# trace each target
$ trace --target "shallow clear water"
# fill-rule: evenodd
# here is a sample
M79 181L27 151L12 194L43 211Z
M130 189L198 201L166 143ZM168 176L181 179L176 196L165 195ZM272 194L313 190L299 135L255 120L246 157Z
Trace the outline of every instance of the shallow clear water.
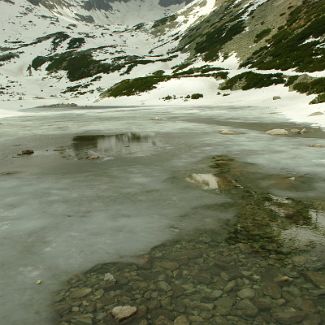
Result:
M236 212L228 196L211 191L204 191L184 179L193 173L210 173L209 158L214 155L228 155L245 162L255 163L258 169L254 181L267 191L279 195L317 198L325 191L324 172L325 160L324 149L310 148L311 144L325 144L324 134L318 130L311 130L304 136L276 137L266 135L265 131L273 128L296 127L271 111L247 107L185 108L165 108L154 107L125 109L120 108L58 112L44 112L26 111L24 115L0 120L0 200L0 313L4 324L17 325L51 324L52 316L49 306L51 294L73 273L85 270L98 263L119 260L127 260L170 238L175 238L193 229L202 228L220 229L231 220ZM301 179L295 187L287 187L276 177L280 174ZM218 133L223 129L235 129L242 134L231 136L225 136ZM32 149L36 152L31 156L18 156L23 149ZM34 283L41 279L44 283L39 286ZM273 176L265 178L265 172Z

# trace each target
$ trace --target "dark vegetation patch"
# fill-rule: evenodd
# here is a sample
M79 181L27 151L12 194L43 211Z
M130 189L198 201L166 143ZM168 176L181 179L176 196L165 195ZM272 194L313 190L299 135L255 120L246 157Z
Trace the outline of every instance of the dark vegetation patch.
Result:
M34 45L39 44L48 40L52 39L52 50L54 51L65 41L71 37L66 33L64 32L57 32L36 38L33 42L27 43L23 43L20 41L15 42L15 44L20 45L12 49L16 50L22 48Z
M101 73L108 74L119 70L123 68L125 64L111 63L105 63L101 61L93 59L90 49L86 51L75 52L73 51L68 51L63 53L45 57L37 57L33 60L32 65L34 69L37 69L46 63L49 63L46 69L49 73L57 72L61 70L66 71L69 81L75 81L94 76Z
M319 95L314 99L310 102L310 104L314 104L325 103L325 93L323 93Z
M191 64L192 66L192 62L185 62L183 63L182 63L176 66L172 67L174 69L174 73L178 72L190 66Z
M272 30L271 28L267 28L263 30L255 36L254 43L258 43L259 42L270 34Z
M158 76L159 77L164 75L165 73L165 71L163 70L158 70L153 73L151 74L154 76Z
M118 83L101 94L101 97L111 97L130 96L134 95L155 89L157 84L163 81L167 81L171 78L167 76L156 76L150 75L152 76L141 77L133 79L127 79L122 81Z
M52 47L53 51L57 51L55 50L65 41L71 37L67 34L63 32L58 32L53 35L52 43Z
M282 73L268 74L261 74L249 71L235 76L229 79L223 83L220 87L220 89L224 90L228 89L233 90L238 89L247 90L257 88L270 87L268 86L279 84L285 84L286 80Z
M297 80L299 77L299 75L295 75L293 76L289 76L285 85L286 86L290 86L294 84Z
M140 23L136 25L133 27L134 30L137 31L143 28L145 25L144 23Z
M126 70L123 74L120 75L123 75L130 74L135 67L137 67L137 65L145 65L150 63L154 63L156 61L145 59L141 59L143 60L136 60L129 62L128 61L128 66Z
M80 92L80 89L85 89L89 88L92 84L91 83L87 83L85 84L84 84L72 86L67 87L63 92L64 93L71 93Z
M263 47L253 53L251 57L242 66L250 66L262 69L280 69L284 70L296 68L299 71L320 71L325 69L325 47L318 46L324 41L325 33L325 1L304 0L302 5L293 10L290 14L286 25L279 29L272 37L269 41L268 46Z
M314 78L308 77L310 78L306 78L301 81L299 81L299 77L292 85L292 89L300 93L306 94L309 95L316 94L318 95L315 99L311 101L311 104L316 104L325 102L325 78Z
M125 66L127 66L127 70L120 75L126 75L131 73L133 69L139 65L144 65L157 62L167 62L172 60L177 57L178 57L178 55L174 55L166 58L163 58L155 60L139 57L141 56L125 56L124 59L122 58L124 61ZM121 56L112 60L115 62L121 62Z
M108 63L104 62L104 60L98 60L94 59L92 54L97 50L102 49L106 47L98 47L100 48L89 49L80 51L70 50L63 53L60 53L48 56L37 56L32 62L32 67L36 70L45 64L47 64L46 70L50 73L61 71L66 71L68 79L71 81L75 81L95 76L102 73L105 74L109 74L127 68L121 75L129 74L137 65L144 65L156 62L165 62L174 59L177 55L170 56L166 58L160 58L157 60L148 59L135 55L129 55L119 56L112 59L112 62ZM74 45L82 43L84 39L80 38L77 43L72 38L69 43L70 44L72 40Z
M189 30L182 40L179 49L184 50L187 46L191 47L194 54L201 54L205 60L210 61L220 58L219 57L220 52L224 45L232 40L236 36L244 31L246 26L245 22L242 18L243 13L233 9L233 5L234 1L228 1L207 17L199 24Z
M213 72L219 72L223 70L222 68L205 65L205 66L193 68L191 68L187 70L180 71L178 72L174 71L174 75L177 76L186 75L190 75L198 73L199 74L205 74ZM224 73L226 73L225 71Z
M174 22L177 18L178 17L174 14L169 16L168 16L155 21L152 27L152 28L156 28L161 27L169 23Z
M70 39L69 43L68 44L68 50L76 49L80 48L84 43L85 45L85 39L82 37L78 37L80 38L74 38Z
M196 100L202 98L203 98L203 94L199 93L195 93L191 95L191 99Z
M229 42L237 35L244 31L245 27L245 23L241 20L239 16L237 16L232 20L227 22L206 34L203 41L200 41L195 47L195 52L197 53L204 54L204 59L209 61L214 60L219 58L219 53L222 48L225 44Z
M155 89L158 83L167 81L173 79L178 79L186 75L165 75L163 70L158 70L149 76L132 79L127 79L120 82L116 84L101 94L101 97L110 97L131 96ZM188 75L185 77L192 78L203 77L207 76L225 79L228 73L229 72L221 71L216 73L210 74ZM201 94L194 94L187 98L198 99L204 96ZM173 99L168 97L162 99L167 100ZM194 98L191 97L194 96Z
M19 58L19 55L15 53L11 52L10 52L0 55L0 62L4 62L9 61L15 58Z

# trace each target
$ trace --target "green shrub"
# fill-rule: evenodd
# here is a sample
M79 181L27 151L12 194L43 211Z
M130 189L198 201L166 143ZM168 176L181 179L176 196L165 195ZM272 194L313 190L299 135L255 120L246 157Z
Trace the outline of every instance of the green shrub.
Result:
M84 44L85 44L85 39L82 37L78 37L80 38L74 38L70 39L70 40L68 44L68 50L74 49L78 49L79 48Z
M297 83L293 85L293 89L298 92L303 93L308 93L310 90L310 83L306 82L299 82L301 83Z
M11 60L15 58L19 58L19 55L15 53L11 52L10 52L8 53L7 53L0 55L0 62L10 61Z
M263 30L255 36L254 43L257 43L266 37L270 34L272 30L273 29L269 28Z
M170 78L166 76L148 76L146 77L141 77L133 79L127 79L120 82L116 84L101 94L101 97L111 97L130 96L134 95L155 89L157 84Z
M50 62L46 69L49 73L56 72L62 70L67 71L67 76L70 81L75 81L94 76L101 73L108 74L119 70L123 68L124 64L113 63L111 64L102 62L94 59L90 51L83 51L79 52L69 51L62 53L47 57L47 61Z
M33 59L32 64L31 64L34 69L37 70L43 65L47 62L48 62L48 58L44 56L37 56L37 57Z
M152 27L153 28L157 28L167 24L168 23L175 21L177 18L178 17L174 14L169 16L168 16L155 21Z
M243 20L242 20L240 16L236 16L231 20L225 22L222 26L218 26L214 29L206 34L203 40L197 43L195 47L195 52L197 53L204 54L205 60L210 61L214 60L219 58L219 53L223 46L227 43L231 41L235 36L239 34L245 30L245 24Z
M159 70L152 73L153 76L158 76L159 77L164 75L165 73L165 71L163 70Z
M191 75L196 73L202 75L207 74L210 72L219 71L223 69L218 67L213 67L206 65L205 66L193 68L190 68L190 69L178 72L176 72L177 70L174 71L174 76Z
M293 85L293 89L301 93L305 93L309 95L314 94L320 94L325 93L325 78L315 78L309 82L305 81L306 82L300 82L296 83Z
M318 95L315 99L310 102L310 104L314 104L325 103L325 93Z
M271 38L268 47L264 47L254 52L250 58L241 66L251 66L260 69L279 69L286 70L295 68L299 71L309 71L309 72L325 70L325 48L320 45L322 41L316 39L325 35L325 1L309 1L305 0L303 3L290 13L287 23L276 33ZM313 41L309 41L313 38Z
M286 80L285 79L282 73L268 74L261 74L249 71L235 76L229 79L220 86L221 90L231 89L229 90L235 89L236 86L240 84L240 88L243 90L247 90L257 88L270 87L268 86L279 84L284 84Z
M191 95L191 99L197 100L198 99L203 98L203 94L199 93L195 93Z
M53 50L55 50L66 40L70 38L71 37L67 34L63 32L60 32L53 34L54 38L53 36L52 42Z
M182 63L176 66L172 67L175 70L172 72L176 73L188 67L193 63L191 62L186 62Z
M296 76L289 76L285 85L286 86L288 87L295 83L296 81L299 77L299 75L294 75Z

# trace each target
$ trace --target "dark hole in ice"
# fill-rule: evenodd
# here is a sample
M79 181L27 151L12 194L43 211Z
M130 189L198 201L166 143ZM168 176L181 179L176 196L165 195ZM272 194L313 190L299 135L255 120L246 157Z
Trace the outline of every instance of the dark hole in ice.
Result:
M136 154L140 155L144 155L150 151L149 150L157 146L157 144L153 136L130 132L128 133L109 135L82 135L74 137L72 146L75 154L78 159L98 159L109 158L118 155Z

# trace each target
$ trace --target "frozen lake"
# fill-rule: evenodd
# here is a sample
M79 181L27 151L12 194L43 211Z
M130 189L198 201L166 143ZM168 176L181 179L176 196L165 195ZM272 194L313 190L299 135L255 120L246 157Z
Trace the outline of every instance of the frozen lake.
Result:
M50 306L51 295L73 273L83 271L98 263L125 260L146 252L155 245L193 229L219 227L222 234L223 225L232 220L235 213L228 196L210 191L205 191L186 181L186 177L194 173L210 173L209 160L212 155L228 155L249 163L256 163L260 170L272 174L285 174L298 179L303 176L308 182L302 182L294 192L284 188L272 187L272 181L258 176L256 181L274 194L314 198L325 192L324 172L325 162L324 149L310 146L316 144L325 145L324 133L317 129L311 129L303 136L276 137L268 135L264 131L276 128L297 128L294 124L285 121L283 117L266 108L239 107L165 108L158 107L134 108L117 108L62 110L57 111L48 109L28 110L17 116L0 119L0 266L0 305L1 323L13 325L53 324ZM238 135L223 135L219 132L225 129L235 130ZM20 151L34 149L34 154L30 156L19 156ZM38 280L42 280L42 285L35 285Z

